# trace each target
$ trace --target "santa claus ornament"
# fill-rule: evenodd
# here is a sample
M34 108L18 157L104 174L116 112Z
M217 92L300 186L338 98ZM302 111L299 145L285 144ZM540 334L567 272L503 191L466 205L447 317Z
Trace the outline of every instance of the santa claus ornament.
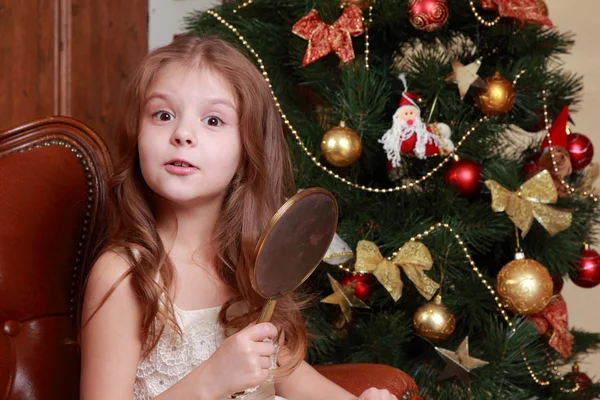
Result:
M448 124L440 123L425 124L421 117L421 111L417 103L419 96L408 92L405 76L403 74L399 76L404 86L404 91L399 102L399 107L393 115L392 127L379 139L393 168L400 167L401 154L409 154L420 159L437 155L447 156L454 151L454 145L450 138L452 133Z
M568 107L564 107L553 122L549 130L549 134L542 143L540 156L537 162L537 168L532 169L526 178L528 179L545 169L549 172L553 179L559 195L565 195L567 192L565 187L561 182L573 172L572 165L568 150L568 138L567 134L568 114ZM550 150L550 140L553 148L553 151Z
M586 167L591 163L594 153L593 146L589 138L584 135L575 133L570 133L568 125L569 115L568 106L565 106L553 122L549 131L556 153L556 146L562 147L561 152L567 155L569 159L569 163L573 171L578 171ZM549 146L547 137L542 144L542 148ZM557 139L557 132L561 135Z

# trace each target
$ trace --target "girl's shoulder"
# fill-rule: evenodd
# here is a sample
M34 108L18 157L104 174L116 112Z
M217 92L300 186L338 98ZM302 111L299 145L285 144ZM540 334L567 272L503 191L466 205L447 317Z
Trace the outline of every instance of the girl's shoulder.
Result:
M107 254L112 254L120 257L126 263L131 266L133 265L134 261L139 260L140 254L139 249L129 246L122 245L118 246L111 246L107 248L101 253L101 257Z
M95 261L91 267L87 281L87 292L91 289L95 292L109 292L113 286L117 286L127 280L132 265L131 261L126 252L118 251L115 249L105 249Z
M91 270L85 283L82 312L82 322L89 327L107 326L114 327L125 315L141 323L143 310L132 281L131 266L127 259L113 250L105 250L101 254L92 265Z

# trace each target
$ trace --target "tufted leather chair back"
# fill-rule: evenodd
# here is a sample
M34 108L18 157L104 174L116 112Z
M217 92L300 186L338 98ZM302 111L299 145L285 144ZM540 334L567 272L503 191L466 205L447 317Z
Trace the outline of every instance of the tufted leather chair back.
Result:
M82 277L94 254L92 246L100 230L104 211L105 183L111 167L109 155L103 141L85 125L68 118L51 117L0 134L0 398L14 400L60 399L70 400L79 398L79 353L76 341L78 295Z

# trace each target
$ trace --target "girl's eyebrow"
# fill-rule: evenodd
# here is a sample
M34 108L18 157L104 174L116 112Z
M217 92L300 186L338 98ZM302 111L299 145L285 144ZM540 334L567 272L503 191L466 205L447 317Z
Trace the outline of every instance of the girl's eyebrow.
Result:
M151 94L146 98L146 102L148 102L156 98L158 99L162 99L166 101L167 101L171 98L167 94L159 92L155 92Z
M236 109L235 105L229 100L223 97L208 97L207 100L208 104L213 105L220 104L230 108L235 111Z
M220 97L210 97L206 98L208 104L215 105L220 104L232 109L232 110L236 111L235 105L228 99L224 97ZM154 99L160 99L164 100L168 102L170 100L170 96L168 94L160 92L155 92L151 94L146 98L146 103Z

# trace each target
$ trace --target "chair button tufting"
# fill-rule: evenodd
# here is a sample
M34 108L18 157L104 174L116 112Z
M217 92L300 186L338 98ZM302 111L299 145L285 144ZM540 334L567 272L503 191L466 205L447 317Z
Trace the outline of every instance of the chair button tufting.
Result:
M4 327L4 331L7 335L11 336L15 337L14 336L18 335L20 330L18 322L11 320L9 320L5 322Z

